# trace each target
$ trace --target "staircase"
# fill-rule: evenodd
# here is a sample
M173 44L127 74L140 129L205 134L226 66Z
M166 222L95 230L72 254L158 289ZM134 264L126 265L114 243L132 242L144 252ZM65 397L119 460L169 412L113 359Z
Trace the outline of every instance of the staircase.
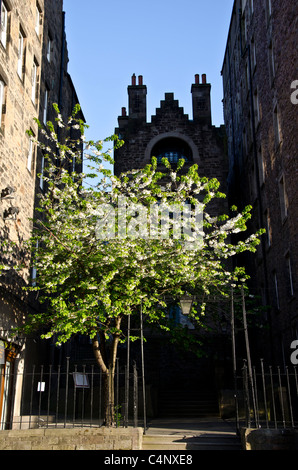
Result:
M159 398L159 408L158 419L152 421L146 433L143 437L143 450L158 450L173 451L178 450L182 451L189 450L242 450L240 438L237 437L233 424L224 421L219 418L218 400L215 391L205 390L198 388L194 390L187 390L183 389L169 390L161 392Z
M240 439L235 435L231 433L212 433L205 432L194 435L178 435L156 434L153 435L147 434L143 436L143 443L142 450L156 450L173 451L177 450L181 451L188 450L236 450L243 450L241 444Z
M169 391L165 391L161 392L159 400L159 418L200 418L214 416L218 417L219 413L217 397L214 392L207 390L173 390Z

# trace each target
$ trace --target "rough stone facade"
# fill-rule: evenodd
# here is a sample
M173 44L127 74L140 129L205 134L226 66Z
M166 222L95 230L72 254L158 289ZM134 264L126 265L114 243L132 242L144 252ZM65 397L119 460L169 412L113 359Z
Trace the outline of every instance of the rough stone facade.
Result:
M1 0L0 71L0 117L0 239L10 239L18 242L29 238L33 226L29 219L33 217L37 193L45 190L40 176L44 169L43 154L31 143L26 131L31 130L35 136L42 140L38 127L34 119L38 118L43 124L50 120L54 120L53 103L57 103L64 117L69 116L78 99L71 79L67 71L68 55L65 35L63 6L61 0ZM11 329L20 323L27 314L35 311L38 306L33 298L29 298L21 288L31 280L32 269L25 269L18 275L6 270L0 278L0 347L2 352L0 366L0 421L5 420L11 411L11 403L3 401L3 392L10 394L12 384L5 383L5 369L12 371L18 357L18 367L22 368L25 352L30 349L24 347L24 339L14 337L11 333ZM15 255L20 262L24 254L16 249ZM16 214L6 217L12 208L17 208ZM13 188L13 193L6 195L5 190L9 187Z
M160 102L160 107L156 109L156 114L151 117L151 122L147 122L146 98L147 88L143 83L142 75L138 77L138 84L136 84L136 78L133 74L132 84L128 86L129 106L129 112L127 116L126 108L122 108L122 115L118 119L119 126L114 132L124 140L124 146L115 151L115 174L118 175L122 172L137 168L141 168L151 161L152 156L158 157L168 154L171 162L175 163L175 159L182 155L187 157L185 168L194 163L198 164L199 174L210 178L217 178L221 184L221 189L224 193L226 189L227 165L227 160L225 152L225 136L224 125L218 128L212 125L211 116L211 99L210 94L211 86L206 80L206 75L202 75L202 82L197 74L191 89L193 104L193 120L189 119L180 106L173 93L165 93L165 99Z
M143 429L139 428L118 429L101 427L102 428L46 429L14 430L4 431L0 433L0 450L30 451L37 450L47 451L94 450L122 451L137 450L142 450L142 445Z
M224 113L228 142L229 164L229 192L231 201L241 207L247 204L253 205L254 214L251 226L252 231L263 226L267 231L257 255L246 260L252 277L252 292L261 296L263 304L271 307L262 320L269 329L268 341L264 343L262 355L270 360L289 362L291 353L291 342L297 338L298 323L297 284L298 255L297 204L298 191L297 168L297 115L298 107L291 98L293 82L298 79L297 62L297 6L295 0L283 0L245 1L235 0L233 10L222 71L224 94ZM256 342L252 350L256 351Z

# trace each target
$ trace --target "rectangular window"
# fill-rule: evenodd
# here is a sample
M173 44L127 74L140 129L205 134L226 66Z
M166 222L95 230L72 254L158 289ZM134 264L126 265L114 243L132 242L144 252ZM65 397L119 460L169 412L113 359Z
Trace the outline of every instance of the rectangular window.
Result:
M48 36L47 49L47 59L50 64L51 61L51 54L52 44L52 40L50 36Z
M250 0L250 9L251 17L253 15L254 11L254 0Z
M35 287L36 285L37 274L37 270L35 266L33 266L32 269L32 286ZM36 246L36 253L38 250L39 246L39 242L37 239Z
M265 168L263 155L262 148L259 148L258 155L259 174L259 179L261 186L265 181Z
M273 274L274 279L274 283L275 295L276 306L279 311L280 308L279 296L279 292L278 281L277 274L275 271Z
M251 59L252 71L254 71L256 67L257 64L256 59L256 46L253 37L251 44Z
M38 37L39 37L40 33L41 14L40 8L38 4L36 4L36 13L35 30Z
M36 102L37 84L38 72L38 66L35 59L33 60L32 73L32 85L31 98L33 103L35 104Z
M3 119L2 117L3 113L3 109L5 93L5 86L4 82L3 82L0 77L0 129L2 124Z
M275 66L274 51L272 41L271 42L269 46L268 52L269 60L269 66L271 81L274 79L275 75Z
M45 90L44 100L43 117L43 122L46 126L47 122L47 118L48 104L48 95L49 93L47 87Z
M267 246L270 247L272 242L272 232L271 221L269 209L267 209L265 213L266 228L267 242Z
M1 3L1 15L0 38L2 45L6 48L7 41L8 21L8 11L3 1Z
M288 213L288 200L286 188L285 179L283 174L279 180L279 196L280 200L281 216L283 222L286 217L287 217Z
M278 146L281 142L281 128L279 111L277 105L274 110L274 127L275 141L275 145Z
M42 154L41 165L40 180L39 185L40 183L40 189L44 190L44 165L45 159L44 154Z
M30 138L29 142L29 146L27 160L27 168L30 173L32 172L34 159L34 143L32 139Z
M289 285L289 293L291 297L294 296L294 290L293 279L292 270L291 261L289 253L286 256L287 273L288 277Z
M22 31L20 29L19 33L18 48L18 58L17 71L20 78L23 79L23 75L24 57L24 47L25 37Z
M256 129L260 121L260 111L259 98L258 93L256 90L253 97L254 107L254 111L255 125Z

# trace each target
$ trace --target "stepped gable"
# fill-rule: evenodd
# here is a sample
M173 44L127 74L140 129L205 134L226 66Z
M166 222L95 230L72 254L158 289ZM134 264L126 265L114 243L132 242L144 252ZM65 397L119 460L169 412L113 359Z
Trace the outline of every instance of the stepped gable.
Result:
M179 101L174 98L174 93L165 93L165 99L160 101L160 107L156 109L156 114L151 117L151 123L156 125L160 125L164 122L165 126L167 126L172 117L175 119L175 123L176 125L176 120L180 120L185 122L189 122L189 115L184 113L184 108L179 106Z
M207 81L206 75L195 75L195 82L191 85L192 108L192 119L186 114L173 93L166 93L150 122L147 122L147 88L141 75L137 78L133 73L131 83L128 87L128 111L124 106L118 120L118 126L115 130L115 134L124 141L124 145L114 151L114 172L116 176L133 169L144 168L146 164L150 163L153 155L161 161L163 157L169 158L170 163L175 164L181 158L186 159L185 170L192 164L197 164L201 175L210 178L216 178L221 182L221 191L226 192L226 182L228 171L228 161L226 151L224 126L217 127L212 125L211 110L211 86Z

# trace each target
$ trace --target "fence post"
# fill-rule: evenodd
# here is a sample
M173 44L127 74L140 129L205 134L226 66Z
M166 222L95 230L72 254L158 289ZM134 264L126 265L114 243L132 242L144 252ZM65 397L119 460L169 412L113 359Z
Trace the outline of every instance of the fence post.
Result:
M129 388L129 384L128 369L126 364L125 367L125 371L124 375L125 379L125 385L124 404L124 427L128 427L128 398Z
M247 316L246 313L245 298L243 284L241 287L242 301L243 321L244 329L245 341L247 357L248 372L252 395L253 407L255 420L255 424L257 427L257 417L256 404L255 391L252 371L251 360L250 348L248 334Z
M42 364L41 367L40 379L39 386L39 398L38 415L38 426L40 425L41 417L41 408L42 390L43 372L44 367Z
M93 402L94 396L93 398L94 390L94 366L92 363L91 368L91 388L90 405L90 427L92 427L93 423Z
M66 379L65 396L65 402L64 419L64 429L66 426L67 413L68 397L68 388L69 370L69 357L67 357L66 360L67 360L66 373Z
M244 360L243 371L244 391L245 395L246 413L246 425L249 429L251 426L250 407L249 391L248 382L248 378L246 360Z
M231 288L231 329L232 349L233 369L234 391L235 412L236 418L236 431L238 435L240 434L239 415L238 399L237 382L237 374L236 355L235 332L235 327L234 304L234 291L232 286Z
M136 364L134 361L133 366L133 398L134 418L134 427L137 427L138 425L138 378Z
M120 426L119 425L120 414L119 411L119 360L120 359L116 358L116 395L115 393L116 399L116 404L115 408L116 418L116 427Z
M291 391L289 375L288 367L286 367L286 371L287 385L288 391L289 407L291 423L291 425L294 429L294 424L293 411L292 404Z
M283 393L281 380L280 367L278 365L278 370L279 388L280 400L282 416L283 426L285 429L286 425L285 416L284 404Z
M31 418L32 414L33 398L34 381L35 369L35 365L33 365L32 377L31 382L31 390L30 403L29 420L29 429L31 429Z
M263 359L261 359L261 367L262 381L263 387L264 405L264 410L266 418L266 427L269 428L268 417L267 401L266 392L265 376L264 369Z
M129 314L128 317L128 321L127 342L127 359L126 370L125 397L125 427L129 426L128 425L129 405L129 382L130 362L130 337L131 319Z

